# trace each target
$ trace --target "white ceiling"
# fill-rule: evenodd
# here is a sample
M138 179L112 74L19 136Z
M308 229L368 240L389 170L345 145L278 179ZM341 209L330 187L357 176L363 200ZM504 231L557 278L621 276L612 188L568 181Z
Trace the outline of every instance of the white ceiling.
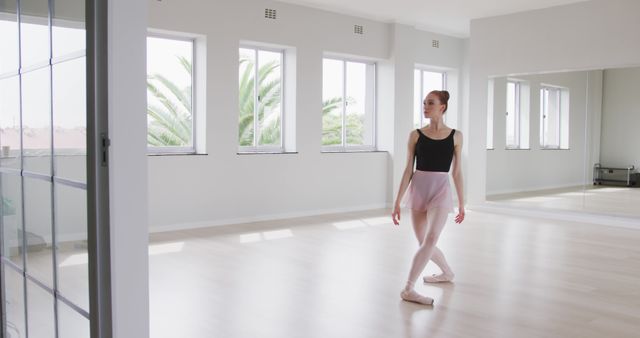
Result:
M378 21L399 23L411 25L424 30L461 37L469 37L470 19L495 16L586 1L588 0L279 0L279 1L317 8L339 13L373 19Z

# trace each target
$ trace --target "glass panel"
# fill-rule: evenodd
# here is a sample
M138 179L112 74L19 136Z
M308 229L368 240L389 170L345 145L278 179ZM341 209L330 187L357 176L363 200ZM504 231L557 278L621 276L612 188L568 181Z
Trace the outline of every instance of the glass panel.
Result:
M546 143L545 136L546 128L546 103L548 99L548 95L547 91L544 88L540 90L540 145L545 148Z
M20 162L20 103L19 88L20 84L18 75L13 77L0 80L0 166L5 167L19 169L21 165Z
M281 146L282 90L281 92L282 84L281 68L282 62L282 53L262 51L259 51L258 56L259 81L258 96L259 103L258 108L258 117L259 145Z
M569 149L569 131L570 121L569 119L570 111L569 107L570 103L570 93L568 89L559 89L560 103L560 147L563 149Z
M254 146L254 115L255 93L254 76L255 74L256 50L240 48L239 51L239 132L238 137L240 146Z
M507 147L513 147L517 146L516 133L516 102L516 84L512 82L507 83L506 120L506 143Z
M342 138L342 121L343 109L344 79L345 73L344 66L344 62L340 60L328 59L323 59L323 111L322 120L323 124L322 141L322 146L340 145L343 143Z
M554 148L559 147L559 133L560 111L560 103L559 90L552 88L545 88L545 106L544 129L544 139L545 143L544 146Z
M87 205L86 190L54 183L55 192L56 242L58 270L58 289L61 295L86 311L89 312L89 284L87 238Z
M20 0L21 12L20 35L22 68L26 68L34 65L48 62L50 55L50 38L48 20L49 13L48 0Z
M414 128L416 129L422 127L423 107L423 103L424 97L421 91L421 71L415 68L414 73L414 103L413 107L414 115L413 122L414 120Z
M24 74L22 75L22 104L23 138L24 170L49 175L51 174L51 132L50 109L50 70L48 67Z
M426 97L431 91L436 90L443 90L444 88L443 77L443 73L426 71L423 71L423 95ZM423 118L423 126L427 126L430 122L430 118Z
M26 271L31 275L49 287L53 287L53 257L51 241L52 236L51 215L51 183L46 181L24 177L24 221L26 230L27 250L27 262Z
M54 151L56 157L55 166L55 176L81 182L86 182L86 100L85 85L86 59L84 57L53 65L53 95Z
M84 51L86 47L85 36L85 0L65 0L64 6L58 5L58 1L53 2L53 11L54 16L52 20L52 54L54 58L65 56L75 52Z
M62 302L58 300L58 316L59 338L90 338L90 323L88 319Z
M192 86L192 61L193 41L177 40L149 37L147 41L147 63L148 135L148 146L168 146L193 147Z
M29 280L27 280L27 312L29 337L48 338L55 338L55 333L54 299L52 295L48 292Z
M5 289L3 293L6 312L6 331L9 337L13 338L26 337L25 326L24 290L24 278L22 275L12 268L3 263L2 267L3 271L4 280L2 284Z
M346 110L345 115L347 145L365 145L364 133L365 131L365 117L366 111L365 107L366 103L366 64L362 63L347 62L346 69Z
M549 144L555 147L559 147L559 134L560 112L560 99L559 90L555 89L549 91L549 105L548 114L549 126L548 130L549 136Z
M2 256L9 259L17 265L23 267L22 250L22 222L21 215L22 211L21 206L22 201L21 196L21 177L17 175L5 174L0 174L0 184L2 200L2 225L3 229L2 238L2 243L3 249Z
M487 149L493 149L494 145L493 144L493 138L494 116L494 80L489 80L488 85L488 93L487 98L488 96L487 107L487 130L486 145Z
M15 0L13 1L0 1L0 46L3 46L0 49L0 74L10 73L11 72L17 74L19 65L18 63L19 53L18 37L17 4Z

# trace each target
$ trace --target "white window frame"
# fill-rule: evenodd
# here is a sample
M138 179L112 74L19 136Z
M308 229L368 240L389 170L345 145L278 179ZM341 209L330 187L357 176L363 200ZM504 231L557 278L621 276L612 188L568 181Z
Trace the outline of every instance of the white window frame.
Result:
M198 148L197 141L198 137L197 132L198 119L197 106L197 98L196 94L197 90L196 85L196 77L198 66L196 61L197 45L197 38L194 36L190 36L180 33L175 33L152 31L148 31L147 37L191 42L192 52L191 89L191 104L192 126L192 147L180 147L176 146L166 147L147 146L147 153L154 155L161 155L165 154L169 155L178 154L196 154Z
M284 48L269 47L250 44L240 44L239 49L247 49L254 50L255 54L254 71L254 99L254 120L253 146L242 146L238 145L238 153L284 153L285 149L284 145L285 141L285 115L285 98L286 86L285 73L286 51ZM281 55L280 74L280 122L280 146L266 145L258 145L259 135L259 123L257 114L258 102L258 82L257 77L259 70L259 51L279 53Z
M511 126L514 130L514 135L515 143L511 144L507 138L505 139L506 149L521 149L520 131L521 127L521 86L519 81L507 80L507 100L509 100L508 90L509 84L514 84L514 100L513 104L515 111L513 112L514 116L513 126ZM510 127L508 123L506 123L505 137L507 137L509 128ZM505 116L505 121L508 122L508 116L510 112L506 111Z
M423 66L415 66L414 69L414 77L415 75L415 70L418 70L420 73L420 88L419 92L420 92L422 96L418 98L414 97L414 100L416 100L420 103L419 107L420 111L419 113L420 117L420 124L419 128L425 127L425 119L423 111L423 101L425 97L428 93L424 90L424 72L437 73L441 74L442 78L442 88L438 90L447 90L448 84L448 74L445 70L431 68ZM447 114L443 114L443 122L447 123L446 122L447 118ZM412 117L412 125L416 126L415 125L414 115Z
M563 131L565 127L563 123L563 116L568 113L567 108L564 101L566 100L565 96L568 94L567 88L545 84L540 86L540 145L541 149L550 150L565 150L569 149L568 142L565 148L563 145ZM545 139L546 134L546 129L545 120L548 114L548 105L544 93L546 91L558 91L556 102L558 108L557 121L557 128L556 137L558 141L558 145L551 145L547 144L548 140Z
M377 64L375 61L332 55L334 54L327 54L323 56L323 61L327 59L339 61L343 62L343 80L342 109L341 113L342 121L342 145L321 146L321 152L356 152L377 151L377 91ZM371 118L373 124L371 134L372 132L372 145L361 146L359 145L347 145L346 142L347 138L346 121L346 105L347 79L346 70L347 62L357 63L361 63L372 67L373 75L373 90Z
M494 103L495 97L494 95L495 83L494 79L490 79L488 83L488 91L487 114L486 149L489 150L494 150Z

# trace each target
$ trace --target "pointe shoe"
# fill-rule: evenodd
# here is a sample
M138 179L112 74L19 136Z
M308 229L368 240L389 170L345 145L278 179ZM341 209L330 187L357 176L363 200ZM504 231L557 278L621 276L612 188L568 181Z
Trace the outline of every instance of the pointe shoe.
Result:
M434 274L431 276L424 276L422 280L426 283L448 283L452 282L455 275L453 274L449 275L441 274L438 275Z
M415 303L423 305L432 305L434 304L434 300L432 298L420 295L414 290L409 291L403 290L400 295L403 300L406 301Z

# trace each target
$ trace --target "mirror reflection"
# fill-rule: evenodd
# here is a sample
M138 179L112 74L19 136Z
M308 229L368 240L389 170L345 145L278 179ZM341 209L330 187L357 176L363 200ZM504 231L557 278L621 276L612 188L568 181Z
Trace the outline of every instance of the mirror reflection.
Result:
M640 86L640 67L571 72L502 76L489 79L487 141L487 202L495 205L521 208L605 214L640 218L640 175L637 170L640 165L640 133L636 132L640 124L640 97L636 91Z

